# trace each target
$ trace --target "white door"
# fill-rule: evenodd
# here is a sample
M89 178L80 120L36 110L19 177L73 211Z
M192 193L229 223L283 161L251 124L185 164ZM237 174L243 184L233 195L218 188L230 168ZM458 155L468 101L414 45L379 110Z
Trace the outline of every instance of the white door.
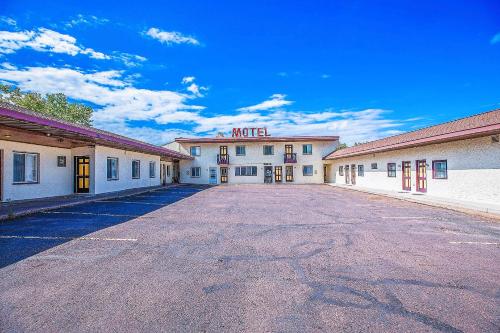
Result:
M212 184L217 184L217 168L210 168L209 171L209 183Z

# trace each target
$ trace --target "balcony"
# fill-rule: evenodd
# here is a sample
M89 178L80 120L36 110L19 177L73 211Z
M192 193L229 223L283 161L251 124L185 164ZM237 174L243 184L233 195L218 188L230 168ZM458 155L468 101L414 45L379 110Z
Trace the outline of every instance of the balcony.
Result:
M297 154L295 153L285 153L284 156L284 163L297 163Z
M217 164L220 165L229 165L229 156L228 154L222 155L218 154L217 157Z

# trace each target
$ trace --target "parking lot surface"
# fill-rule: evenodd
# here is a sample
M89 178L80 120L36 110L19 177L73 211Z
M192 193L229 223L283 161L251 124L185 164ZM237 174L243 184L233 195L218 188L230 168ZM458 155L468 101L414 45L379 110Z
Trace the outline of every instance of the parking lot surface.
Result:
M86 331L253 332L361 332L434 332L498 332L500 328L500 224L495 221L442 209L323 185L272 186L260 185L236 185L212 187L183 186L120 199L73 207L17 219L0 225L1 268L0 273L0 331L78 332Z

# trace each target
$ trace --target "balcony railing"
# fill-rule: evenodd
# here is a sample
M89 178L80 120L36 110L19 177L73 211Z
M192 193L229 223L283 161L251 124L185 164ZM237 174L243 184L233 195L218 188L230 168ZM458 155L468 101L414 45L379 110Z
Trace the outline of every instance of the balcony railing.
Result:
M297 154L295 153L285 153L284 156L284 163L297 163Z
M217 164L220 165L228 165L229 163L229 156L228 154L222 155L218 154L217 157Z

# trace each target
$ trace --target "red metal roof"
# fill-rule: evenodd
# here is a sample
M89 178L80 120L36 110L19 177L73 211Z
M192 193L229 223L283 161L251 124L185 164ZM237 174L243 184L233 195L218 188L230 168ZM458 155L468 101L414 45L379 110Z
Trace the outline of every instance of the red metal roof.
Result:
M81 125L39 114L17 106L6 103L0 103L0 125L4 125L8 127L26 130L36 133L50 134L55 137L68 138L73 138L82 141L94 144L147 153L163 157L179 159L193 159L192 157L169 149L150 144L113 133L91 127Z
M335 159L347 157L356 156L372 153L413 147L425 145L452 141L496 134L500 133L500 109L495 110L441 124L402 134L389 137L373 141L356 146L335 151L325 156L324 159Z
M195 138L176 138L175 141L179 143L224 143L247 142L301 142L324 141L335 141L340 138L337 136L298 136L278 137L268 136L266 137L229 137Z

